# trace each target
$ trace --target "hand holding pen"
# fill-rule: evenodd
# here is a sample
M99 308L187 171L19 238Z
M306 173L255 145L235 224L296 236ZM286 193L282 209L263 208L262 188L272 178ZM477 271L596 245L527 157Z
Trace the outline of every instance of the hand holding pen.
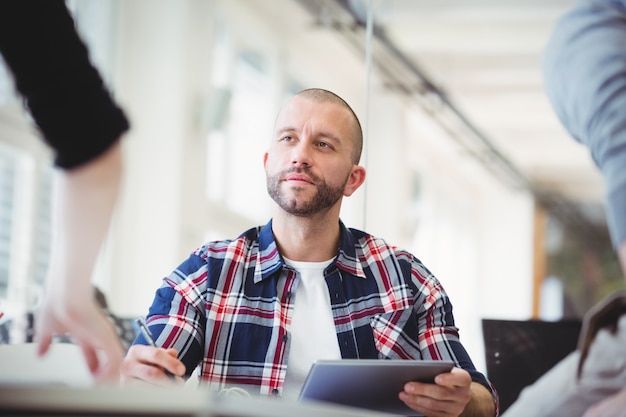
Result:
M137 325L138 325L143 336L150 345L154 347L158 347L155 342L153 337L149 329L145 323L141 318L137 318L136 321ZM176 380L176 376L166 369L162 368L163 372L172 380Z

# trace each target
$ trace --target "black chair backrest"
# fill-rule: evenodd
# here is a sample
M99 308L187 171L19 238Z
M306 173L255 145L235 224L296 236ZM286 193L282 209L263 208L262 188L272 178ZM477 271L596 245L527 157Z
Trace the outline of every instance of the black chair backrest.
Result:
M578 320L568 320L553 322L536 320L518 321L512 320L482 319L482 326L485 349L487 376L497 389L500 399L500 411L503 412L516 400L523 388L531 384L570 353L576 349L582 323Z

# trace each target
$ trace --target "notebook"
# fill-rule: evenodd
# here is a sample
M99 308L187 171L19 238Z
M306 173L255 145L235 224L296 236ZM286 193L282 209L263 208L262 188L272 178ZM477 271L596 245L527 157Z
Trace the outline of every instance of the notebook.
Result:
M415 416L419 414L405 405L398 397L405 383L411 381L432 382L437 374L450 372L455 364L450 361L416 360L342 359L344 360L321 360L314 363L311 368L300 393L299 401L320 401L367 409L406 416Z

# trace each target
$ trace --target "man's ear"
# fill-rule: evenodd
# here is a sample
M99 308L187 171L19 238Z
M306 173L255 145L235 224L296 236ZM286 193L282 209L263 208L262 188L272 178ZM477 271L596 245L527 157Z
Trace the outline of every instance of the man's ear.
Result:
M267 160L268 158L268 152L265 152L263 156L263 166L266 171Z
M364 183L366 176L366 171L364 167L357 165L353 166L347 182L344 188L343 195L347 197L351 195Z

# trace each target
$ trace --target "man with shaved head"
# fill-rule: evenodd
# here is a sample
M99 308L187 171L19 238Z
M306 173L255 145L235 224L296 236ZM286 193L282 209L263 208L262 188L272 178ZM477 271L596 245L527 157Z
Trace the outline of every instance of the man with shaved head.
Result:
M144 346L145 340L140 336L129 351L123 366L123 381L143 380L152 383L171 383L162 370L167 370L181 379L189 377L197 366L201 383L215 390L238 388L257 395L297 396L312 363L320 359L411 359L452 360L457 364L451 372L438 375L433 383L408 382L398 395L410 408L427 416L495 416L497 407L496 394L488 380L477 370L460 342L449 299L441 284L416 257L362 231L346 227L339 218L342 199L351 195L365 182L366 171L359 163L363 139L359 120L348 104L334 93L321 89L307 89L292 97L278 114L271 143L263 158L268 192L276 204L272 218L267 224L246 231L236 239L209 242L200 247L169 276L158 290L146 320L159 348Z

